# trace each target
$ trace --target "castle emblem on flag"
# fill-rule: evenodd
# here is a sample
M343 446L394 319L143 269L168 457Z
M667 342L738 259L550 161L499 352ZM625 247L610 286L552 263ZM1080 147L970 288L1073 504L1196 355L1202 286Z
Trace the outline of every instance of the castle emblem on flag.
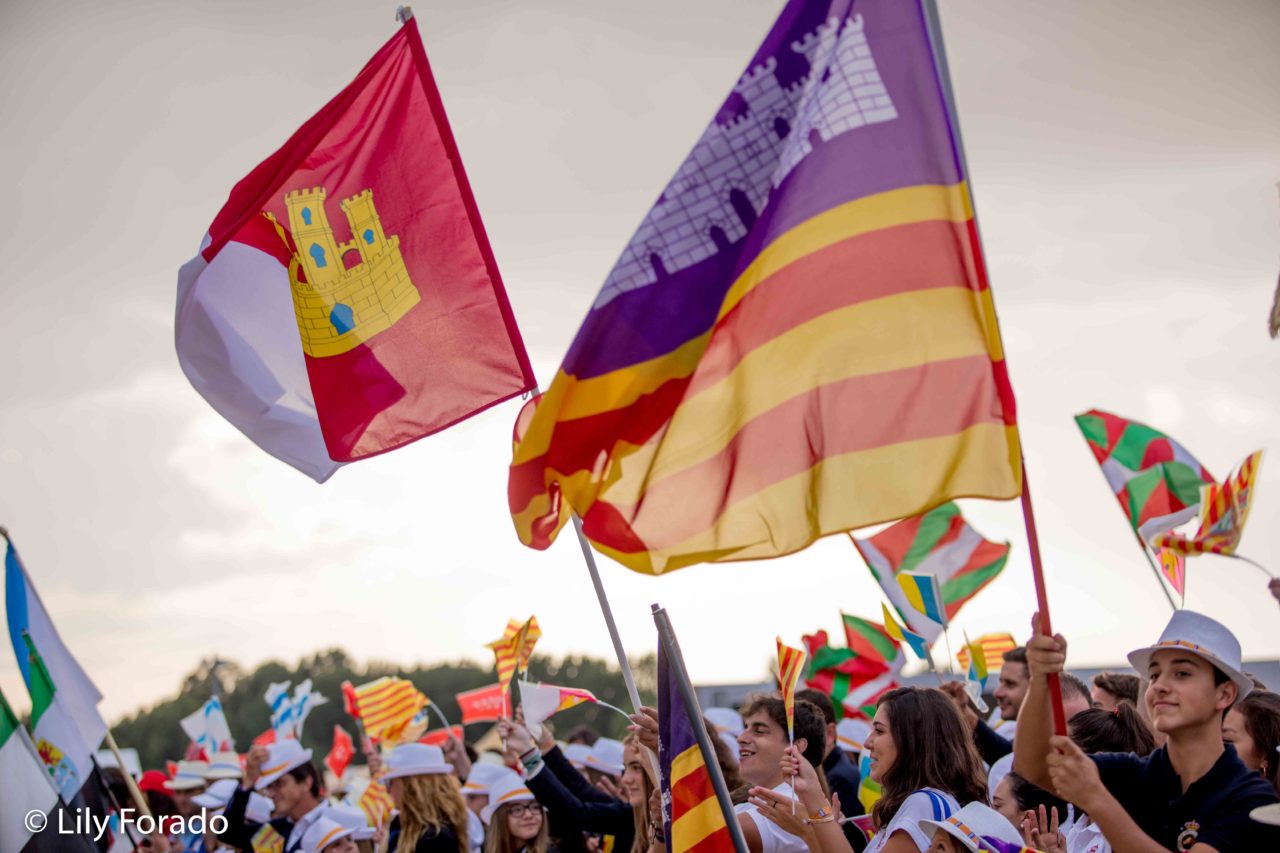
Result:
M293 256L289 269L296 317L304 351L316 359L345 353L392 326L420 301L420 295L409 276L399 245L399 236L386 236L374 203L372 190L368 189L339 203L349 223L352 240L338 244L325 211L326 189L317 187L287 192L285 197L293 243ZM347 260L358 257L358 262L348 267ZM268 213L278 231L281 225Z

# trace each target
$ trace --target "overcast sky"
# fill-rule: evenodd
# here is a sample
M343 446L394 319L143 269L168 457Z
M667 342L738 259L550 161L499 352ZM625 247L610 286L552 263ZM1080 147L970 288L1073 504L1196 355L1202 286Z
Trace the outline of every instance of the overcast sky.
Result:
M546 632L539 651L612 654L573 536L540 553L519 546L505 508L506 468L517 401L393 454L346 467L322 487L261 452L206 406L180 373L171 342L176 269L191 256L231 187L352 77L394 30L394 6L321 0L89 3L0 2L0 255L5 262L0 305L0 512L65 639L102 690L110 718L170 696L201 657L215 655L249 666L340 644L359 658L411 663L485 656L507 619L536 613ZM1074 664L1110 663L1157 636L1170 611L1070 416L1097 405L1173 433L1219 478L1259 446L1280 454L1280 347L1264 330L1280 257L1280 5L1272 1L942 0L943 19L977 203L1036 500L1055 626L1070 638ZM440 87L539 379L547 383L618 253L724 97L782 6L781 0L438 1L414 6ZM792 642L818 626L838 634L838 609L879 618L878 590L846 537L833 537L783 561L694 567L660 579L601 562L626 647L638 655L656 647L649 603L669 608L695 681L763 680L775 633ZM1231 623L1252 659L1280 655L1280 613L1254 568L1205 556L1189 564L1189 605ZM1007 571L960 614L958 629L1024 633L1034 601L1018 505L967 501L965 511L987 537L1015 543ZM1280 571L1280 456L1266 460L1243 553ZM0 652L0 687L19 709L29 704L10 654Z

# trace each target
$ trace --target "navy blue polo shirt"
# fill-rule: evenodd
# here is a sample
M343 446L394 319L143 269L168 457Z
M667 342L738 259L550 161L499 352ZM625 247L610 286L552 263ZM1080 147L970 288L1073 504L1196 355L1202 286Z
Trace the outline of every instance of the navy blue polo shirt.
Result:
M1143 831L1162 846L1172 851L1185 851L1197 843L1208 844L1222 852L1280 850L1280 828L1263 825L1250 819L1249 814L1256 807L1280 801L1275 790L1259 773L1249 770L1239 759L1232 745L1226 744L1223 753L1207 773L1192 783L1184 794L1181 782L1163 747L1142 759L1133 754L1107 753L1090 756L1099 769L1102 782Z

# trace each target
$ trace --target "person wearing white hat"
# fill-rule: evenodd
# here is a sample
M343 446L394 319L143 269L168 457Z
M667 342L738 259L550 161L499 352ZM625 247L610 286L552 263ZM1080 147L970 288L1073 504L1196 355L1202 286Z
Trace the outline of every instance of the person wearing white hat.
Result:
M585 770L587 757L591 754L591 746L579 743L569 743L563 749L563 754L577 770Z
M986 839L995 839L1022 848L1023 840L1015 829L1002 815L983 803L972 802L944 820L921 820L919 825L926 835L931 837L933 843L928 849L929 853L952 853L990 851L995 849Z
M205 792L193 798L193 804L204 810L207 818L223 814L227 805L237 789L239 783L233 779L220 779L211 783ZM247 820L263 825L269 820L273 806L269 798L256 793L251 793L246 811ZM233 850L236 849L218 838L212 826L207 821L203 849L207 853L220 850Z
M204 779L210 782L226 779L238 780L244 775L238 753L228 751L215 753L210 759L203 773Z
M188 820L199 813L199 807L193 803L194 797L204 792L208 784L204 776L208 766L206 761L184 760L178 762L172 778L163 784L173 800L178 816ZM203 844L203 834L198 832L186 831L176 836L179 843L178 850L174 853L183 853L194 850Z
M846 716L836 725L837 739L838 745L846 752L857 757L862 752L864 743L871 730L869 724L865 721Z
M353 836L355 830L328 817L321 817L312 824L304 834L301 843L301 853L358 853Z
M388 853L468 853L467 811L452 764L446 762L441 748L419 743L399 745L388 756L385 763L386 770L381 779L398 811L388 829Z
M488 827L484 848L485 853L547 853L549 846L548 822L541 807L533 794L517 774L509 771L491 784L489 802L481 812L481 817Z
M499 723L499 732L507 746L509 756L523 765L526 779L525 784L546 810L551 834L563 839L581 832L612 837L612 850L630 851L636 836L636 812L632 804L610 795L586 781L582 774L572 768L544 728L542 743L536 743L527 728L516 722L504 720ZM594 765L596 774L610 774L615 767L621 777L627 749L621 742L606 738L598 738L587 760L589 770Z
M1280 830L1250 820L1250 811L1280 800L1272 786L1241 762L1233 747L1223 742L1222 725L1226 712L1253 687L1242 669L1240 643L1226 627L1199 612L1176 611L1156 644L1130 652L1128 661L1150 684L1142 698L1155 729L1167 738L1166 744L1145 757L1117 754L1087 755L1068 738L1053 736L1047 675L1063 671L1068 645L1062 636L1035 635L1027 646L1031 683L1019 718L1013 770L1029 781L1054 792L1087 813L1115 851L1163 849L1189 851L1280 850Z
M481 810L488 804L491 784L510 771L503 765L476 762L461 789L468 812L468 840L473 851L482 848L485 834L483 822L479 818Z
M283 853L295 853L301 848L303 835L324 813L329 806L321 791L321 776L312 761L312 752L293 739L282 739L268 746L256 745L247 753L243 780L228 802L224 812L228 829L219 836L224 842L241 849L252 849L254 836L267 827L283 839ZM252 820L247 813L251 795L256 790L270 798L274 817L265 823Z
M727 732L735 737L743 731L744 727L741 715L733 709L725 707L711 707L704 709L703 714L706 721L712 724L717 731Z

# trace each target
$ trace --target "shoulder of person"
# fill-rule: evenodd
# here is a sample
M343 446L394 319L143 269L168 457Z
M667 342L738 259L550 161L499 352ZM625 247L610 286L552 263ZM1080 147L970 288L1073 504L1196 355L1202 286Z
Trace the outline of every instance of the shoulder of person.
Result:
M908 820L916 821L923 820L944 820L958 809L955 797L933 788L922 788L911 793L904 801L890 824Z

